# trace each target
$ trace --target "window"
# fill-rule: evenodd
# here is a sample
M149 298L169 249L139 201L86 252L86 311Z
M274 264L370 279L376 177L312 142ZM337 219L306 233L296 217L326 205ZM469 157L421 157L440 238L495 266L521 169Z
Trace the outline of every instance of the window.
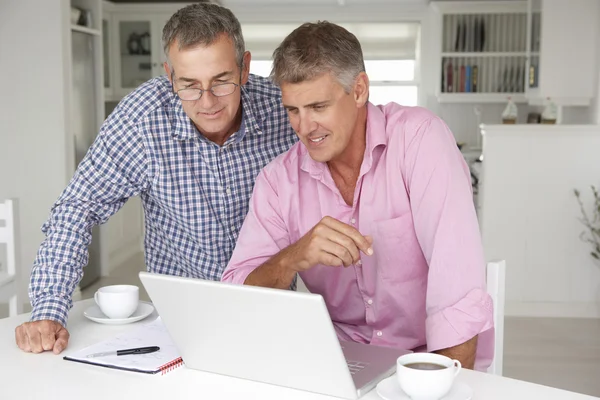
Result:
M393 102L406 106L416 106L418 102L418 91L417 86L376 86L371 83L369 101L375 105Z
M420 27L418 23L407 22L397 23L360 23L340 24L357 36L361 44L365 61L365 66L370 82L370 95L369 100L374 104L385 104L393 101L399 104L409 106L416 106L418 102L419 86L416 78L419 74L417 70L416 51ZM242 26L247 49L251 51L253 58L250 68L250 72L257 75L268 77L270 73L272 64L271 57L274 50L288 33L298 26L294 24L247 24Z
M374 104L385 104L392 102L407 106L416 106L418 103L418 87L415 81L415 60L365 60L365 66L370 82L370 92L369 101Z
M369 101L375 105L393 102L407 106L416 106L418 102L418 87L414 81L415 62L411 60L365 60L366 71L369 77L370 83L370 92ZM272 61L268 60L252 60L250 67L250 72L257 75L268 77L271 71Z
M265 77L269 77L271 71L272 65L272 61L270 60L255 60L253 59L250 64L250 73L261 76Z

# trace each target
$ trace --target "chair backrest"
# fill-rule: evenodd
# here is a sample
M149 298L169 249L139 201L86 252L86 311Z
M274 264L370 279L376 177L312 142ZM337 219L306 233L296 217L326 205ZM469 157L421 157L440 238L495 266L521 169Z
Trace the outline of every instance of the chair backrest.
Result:
M18 225L17 216L17 202L13 199L8 199L0 203L0 245L6 246L6 264L0 267L0 303L9 302L9 316L13 316L21 313L21 303L18 298L18 291L17 287L18 277L18 252L17 248L16 233Z
M494 359L486 372L497 375L502 375L503 367L503 351L504 329L504 316L505 294L505 260L487 262L486 268L487 290L493 301L494 307L494 313L493 315L495 331L494 348Z

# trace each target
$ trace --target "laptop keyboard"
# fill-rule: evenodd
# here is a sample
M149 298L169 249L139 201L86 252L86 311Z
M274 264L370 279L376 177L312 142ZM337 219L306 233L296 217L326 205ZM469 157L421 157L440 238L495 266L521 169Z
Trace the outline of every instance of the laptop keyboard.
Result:
M356 361L347 360L347 364L350 371L352 375L357 374L355 373L359 372L367 366L369 365L368 363Z

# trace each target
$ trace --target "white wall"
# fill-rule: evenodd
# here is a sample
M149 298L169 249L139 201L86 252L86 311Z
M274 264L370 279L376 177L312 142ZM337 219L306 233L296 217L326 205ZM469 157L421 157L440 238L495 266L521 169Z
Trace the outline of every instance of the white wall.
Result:
M590 255L591 246L581 241L579 235L585 229L578 219L581 214L573 190L580 189L589 213L592 205L590 185L600 186L600 126L517 126L498 125L485 127L484 143L483 186L480 190L481 204L480 216L486 259L498 258L507 260L506 287L506 315L578 317L600 317L600 264L596 265Z
M596 77L596 82L594 82L596 89L596 97L593 99L590 112L590 116L593 122L593 123L600 124L600 50L597 53L597 59L598 73ZM599 28L598 37L598 43L600 43L600 30ZM600 15L599 13L598 18L600 22Z
M13 197L20 201L20 244L22 268L20 294L25 296L30 269L38 247L43 238L40 228L47 216L50 206L67 183L66 175L68 154L65 135L66 117L64 98L63 60L68 49L64 48L62 8L58 0L0 0L0 75L2 83L0 94L0 198Z

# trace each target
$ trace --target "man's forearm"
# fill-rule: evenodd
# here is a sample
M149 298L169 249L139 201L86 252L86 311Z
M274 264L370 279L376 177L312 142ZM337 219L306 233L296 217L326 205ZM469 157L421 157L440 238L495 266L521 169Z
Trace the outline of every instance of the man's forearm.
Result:
M83 269L88 259L88 247L92 239L91 227L87 228L86 225L92 225L86 219L86 210L63 204L59 204L53 210L51 218L43 224L42 232L47 236L39 249L30 275L29 292L32 309L30 320L51 320L56 321L66 326L68 314L72 304L72 295L83 274Z
M472 369L474 368L476 352L477 348L477 342L478 336L476 336L471 339L459 345L452 347L436 351L434 352L446 356L450 358L455 359L461 362L463 368Z
M285 289L289 288L297 272L289 267L288 249L284 249L249 274L244 283L245 285L249 285Z

